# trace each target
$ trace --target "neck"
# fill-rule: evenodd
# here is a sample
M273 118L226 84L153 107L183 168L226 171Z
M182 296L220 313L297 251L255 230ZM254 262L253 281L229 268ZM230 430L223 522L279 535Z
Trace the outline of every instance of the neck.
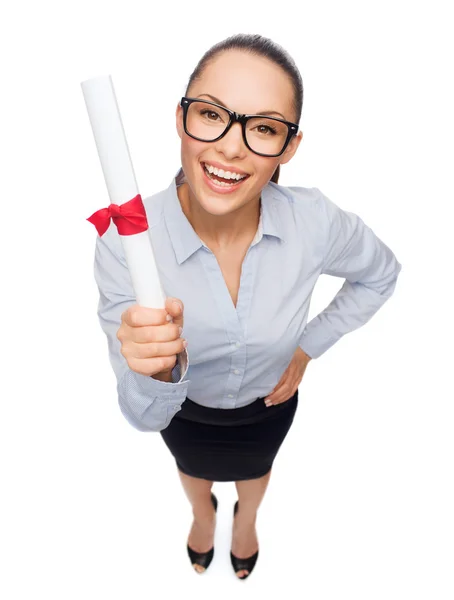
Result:
M256 234L260 217L260 196L234 212L227 215L216 216L206 212L196 200L191 201L189 195L189 185L184 183L177 188L177 192L183 212L198 236L210 247L214 247L220 250L224 250L240 243L246 242L250 243Z

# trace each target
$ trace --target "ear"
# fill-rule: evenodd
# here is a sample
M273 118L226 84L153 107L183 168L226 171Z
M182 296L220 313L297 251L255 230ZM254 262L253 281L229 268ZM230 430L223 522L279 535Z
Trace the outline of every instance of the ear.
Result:
M177 132L180 138L181 139L182 139L184 131L183 124L183 109L180 104L178 104L176 110L176 126Z
M281 157L279 164L284 164L290 161L296 152L303 138L303 133L301 129L297 135L293 137L289 144Z

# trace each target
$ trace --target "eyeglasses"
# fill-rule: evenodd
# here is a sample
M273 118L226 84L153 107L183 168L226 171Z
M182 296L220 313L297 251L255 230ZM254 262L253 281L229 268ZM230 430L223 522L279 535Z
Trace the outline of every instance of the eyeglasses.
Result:
M279 156L283 153L293 136L297 134L299 126L294 123L273 117L258 115L239 114L227 108L215 103L194 98L182 97L180 104L183 109L183 123L186 134L199 141L212 142L219 140L226 134L235 122L239 122L242 127L243 140L248 148L256 154L268 157L274 157Z

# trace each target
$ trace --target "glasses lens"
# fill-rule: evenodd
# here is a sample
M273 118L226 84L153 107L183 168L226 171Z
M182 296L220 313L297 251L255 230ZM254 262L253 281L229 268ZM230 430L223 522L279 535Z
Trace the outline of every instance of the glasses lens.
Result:
M188 106L186 126L189 133L202 141L210 142L222 135L228 125L230 118L229 114L224 110L202 101L195 101ZM279 154L284 146L288 133L287 125L278 121L264 117L248 119L246 126L246 140L253 151L266 155L274 155Z
M188 108L186 126L190 134L204 141L212 141L220 136L226 128L229 122L229 114L222 109L201 101L191 102Z
M280 153L286 141L288 133L288 128L286 124L276 120L265 118L252 118L247 121L246 126L246 138L250 147L256 152L267 155L274 155Z

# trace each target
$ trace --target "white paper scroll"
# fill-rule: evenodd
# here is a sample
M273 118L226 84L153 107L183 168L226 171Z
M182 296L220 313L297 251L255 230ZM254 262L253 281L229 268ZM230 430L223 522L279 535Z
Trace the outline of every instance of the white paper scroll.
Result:
M125 134L116 98L111 75L93 78L81 82L82 89L101 164L111 203L120 205L132 199L139 193ZM137 302L139 305L152 308L165 308L166 295L161 285L149 235L149 230L133 235L119 235L123 246L125 256Z

